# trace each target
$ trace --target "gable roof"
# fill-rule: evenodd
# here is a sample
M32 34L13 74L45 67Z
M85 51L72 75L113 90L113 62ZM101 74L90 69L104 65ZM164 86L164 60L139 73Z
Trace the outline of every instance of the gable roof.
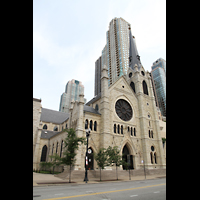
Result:
M40 116L40 121L48 122L57 123L55 124L60 124L67 120L69 118L69 114L67 113L62 112L48 109L44 108L42 108L41 117Z
M47 139L49 139L54 136L62 132L55 131L43 130L42 129L41 136L40 138Z
M89 106L91 104L93 104L93 103L101 98L101 91L99 94L94 97L92 98L94 99L92 99L85 104Z
M124 84L126 84L124 89L120 88L120 91L123 93L121 94L126 93L128 92L128 93L133 95L135 99L139 100L138 99L135 93L131 87L128 81L127 80L127 76L125 75L123 75L117 79L111 86L110 84L109 91L110 94L111 90L115 89L116 91L116 87L120 81L124 80Z
M84 106L84 111L96 114L101 115L99 112L92 107L85 105Z

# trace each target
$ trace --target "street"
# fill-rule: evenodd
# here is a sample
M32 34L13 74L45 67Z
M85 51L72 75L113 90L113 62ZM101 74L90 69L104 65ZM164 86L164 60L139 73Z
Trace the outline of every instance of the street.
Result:
M159 178L161 179L145 180L134 181L120 182L107 182L91 184L90 183L78 184L70 184L50 186L33 187L33 200L48 200L70 199L74 199L89 200L87 199L96 200L123 200L134 199L139 200L137 199L144 200L166 200L166 178Z

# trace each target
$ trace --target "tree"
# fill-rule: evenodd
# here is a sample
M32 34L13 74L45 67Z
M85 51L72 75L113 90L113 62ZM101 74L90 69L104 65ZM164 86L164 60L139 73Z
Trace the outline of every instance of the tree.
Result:
M106 152L106 149L104 148L100 148L97 154L95 152L94 155L94 159L96 160L98 167L99 165L100 171L100 182L101 180L101 169L104 169L105 166L107 166L107 160L108 156Z
M62 164L62 160L61 160L59 155L55 153L53 153L55 154L49 157L53 158L53 161L51 162L51 166L53 166L53 173L54 175L54 170L55 166L58 166Z
M116 176L118 181L118 176L117 167L125 163L124 162L122 159L122 157L119 153L121 152L118 150L118 146L114 146L113 148L110 146L109 146L106 151L108 158L108 164L111 165L114 163L115 163L116 167Z
M52 165L52 163L50 162L40 162L40 165L43 171L44 169L46 172L46 168L48 170Z
M81 137L77 137L77 136L74 129L72 128L66 130L68 134L67 135L66 139L64 141L65 144L64 147L63 157L61 158L56 154L53 155L55 156L49 156L55 159L53 160L56 161L57 159L56 165L65 164L63 165L68 165L70 166L69 183L71 182L71 173L72 167L75 163L76 159L75 158L77 154L76 150L78 150L80 142L81 144L85 143L86 139L87 138Z

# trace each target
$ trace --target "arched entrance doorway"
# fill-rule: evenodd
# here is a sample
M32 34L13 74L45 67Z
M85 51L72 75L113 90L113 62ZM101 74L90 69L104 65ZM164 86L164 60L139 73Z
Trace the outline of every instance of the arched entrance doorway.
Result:
M88 149L88 168L89 170L93 170L94 168L94 161L93 150L90 146Z
M122 151L123 157L122 155L122 159L126 160L124 161L129 163L130 161L130 169L134 169L133 164L133 155L130 155L130 152L127 146L127 144L126 144L123 149ZM126 168L123 164L123 169L127 169Z

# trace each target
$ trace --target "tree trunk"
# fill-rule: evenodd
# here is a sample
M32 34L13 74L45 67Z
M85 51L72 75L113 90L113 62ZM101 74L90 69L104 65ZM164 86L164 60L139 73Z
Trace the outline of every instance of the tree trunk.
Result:
M100 182L101 180L101 166L100 168Z
M118 175L117 168L117 164L116 167L116 171L117 181L118 179Z
M71 183L71 166L70 164L70 168L69 177L69 183Z

